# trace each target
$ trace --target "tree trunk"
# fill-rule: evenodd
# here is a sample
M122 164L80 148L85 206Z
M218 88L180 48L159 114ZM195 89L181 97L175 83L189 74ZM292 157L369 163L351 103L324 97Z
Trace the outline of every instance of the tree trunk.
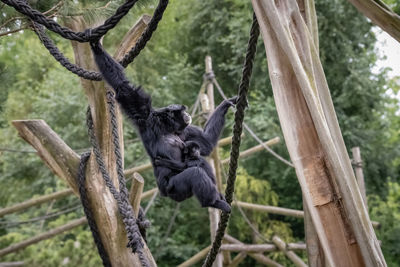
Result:
M116 201L105 184L94 157L93 154L87 164L86 179L87 196L91 204L91 209L98 227L101 238L113 266L141 266L137 254L132 253L131 249L126 246L128 242L124 225L119 214ZM40 156L55 173L66 180L73 190L77 193L76 176L80 158L42 121L17 121L13 123L19 131L21 136L33 146L38 151ZM80 79L87 96L94 124L94 131L101 150L106 167L116 188L119 188L116 170L116 161L111 132L111 123L109 109L107 102L105 83ZM76 64L91 71L97 69L88 43L80 43L72 41ZM137 40L149 21L147 16L139 20L134 29L128 33L116 54L120 57L128 51L134 44L131 40ZM80 31L89 27L82 18L76 18L67 22L67 26L76 31ZM122 156L123 150L122 118L119 109L117 109L118 128L120 137L120 144ZM144 251L151 265L157 266L146 245Z

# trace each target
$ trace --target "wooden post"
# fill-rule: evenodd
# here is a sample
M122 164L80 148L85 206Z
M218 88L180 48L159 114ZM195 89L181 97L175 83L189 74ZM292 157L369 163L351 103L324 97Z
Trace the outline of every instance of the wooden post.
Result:
M362 195L365 205L367 206L367 200L365 183L362 166L363 163L361 157L360 148L358 147L353 147L352 150L355 173L360 191Z
M273 1L251 0L254 8L263 38L267 56L269 72L278 114L288 150L303 192L303 196L323 250L328 266L387 266L372 227L358 188L355 184L354 176L337 120L329 90L313 38L307 25L307 17L299 7L314 5L312 0L277 0ZM308 18L317 16L310 8Z
M206 87L206 92L208 93L202 95L201 97L202 111L211 115L215 108L214 103L213 83L208 83ZM208 208L210 221L210 228L211 240L214 240L220 218L220 214L218 210L214 208ZM216 178L216 182L218 189L222 188L221 174L216 172L217 165L219 170L218 164L214 164L215 161L212 159L208 159L208 163L210 164ZM206 56L205 63L205 69L206 73L212 72L212 61L210 56ZM218 254L213 264L213 267L223 267L223 256L220 254ZM215 148L211 155L215 155Z
M137 255L132 253L130 248L126 248L127 240L125 229L118 213L117 203L105 184L93 156L91 156L87 165L87 173L86 186L94 217L106 250L113 266L138 266L140 262ZM42 121L16 121L12 122L22 137L36 149L41 157L56 174L66 180L73 190L77 193L76 176L79 163L79 156L74 152ZM107 168L114 184L118 189L118 182L115 164L116 160L114 153L114 147L111 134L111 123L109 109L107 104L106 89L105 83L81 79L81 83L86 93L91 110L94 126L94 131ZM80 43L72 41L76 64L86 69L93 70L97 69L88 43ZM137 39L147 26L148 19L142 17L134 26L135 30L129 32L123 40ZM82 17L67 21L67 26L73 30L80 31L89 27ZM118 107L116 113L120 138L121 155L123 159L123 143L122 118ZM123 42L116 54L120 57L128 51L134 43ZM144 251L149 261L151 266L156 266L153 257L146 247Z
M136 219L137 218L139 213L142 194L144 185L144 180L142 176L138 173L134 173L133 176L131 188L130 193L130 200L129 200L131 204L135 214Z

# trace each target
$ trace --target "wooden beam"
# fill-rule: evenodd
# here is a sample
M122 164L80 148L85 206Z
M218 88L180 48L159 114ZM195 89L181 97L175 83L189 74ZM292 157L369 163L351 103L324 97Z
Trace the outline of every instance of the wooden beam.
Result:
M249 253L248 255L254 259L258 262L267 266L276 267L283 267L283 266L276 262L272 260L268 257L260 253ZM243 245L243 243L231 236L227 234L225 234L224 239L225 240L230 243Z
M253 154L257 152L259 152L265 149L262 144L259 145L255 146L244 151L240 152L239 158L242 159L248 157ZM265 145L270 146L276 144L280 142L280 138L278 137L276 137L272 139L265 142L264 143ZM226 158L221 161L222 164L228 164L230 159L231 158Z
M374 24L378 25L381 29L385 31L400 43L400 16L391 10L383 1L379 0L347 0L357 8L359 12L360 12L370 19Z
M53 229L49 231L31 238L14 244L0 250L0 257L10 253L15 252L26 247L44 240L49 239L59 234L69 230L73 229L86 223L88 222L84 216L83 218L77 219L66 224Z
M255 204L239 201L234 201L233 204L245 209L248 209L258 211L266 212L268 213L281 215L294 217L299 218L303 218L304 216L304 212L300 210L289 209L287 208L283 208L272 206L263 205Z
M367 206L367 200L365 183L363 171L363 162L361 158L360 148L358 147L353 147L352 150L353 157L353 161L355 172L355 173L360 191L363 198L363 200L366 206Z
M237 254L233 259L228 266L229 267L236 267L247 257L247 253L243 252L241 252Z
M24 266L26 265L24 261L17 261L15 262L0 262L0 267L13 267Z
M272 244L257 244L253 245L245 244L222 244L221 246L221 250L225 251L238 252L242 252L251 253L249 252L256 253L260 253L276 251L276 246Z
M205 258L208 252L211 247L212 246L209 246L203 249L199 252L186 261L177 266L178 267L188 267L192 266L204 258Z
M303 262L301 258L296 255L293 251L289 251L286 246L285 242L275 235L272 240L277 247L283 252L284 252L287 257L298 267L307 267L307 265Z
M73 191L77 193L76 176L80 160L80 157L49 127L45 121L41 120L16 120L11 123L17 130L21 138L22 138L32 146L34 147L40 157L55 174L67 182Z
M61 191L60 191L50 194L38 197L16 204L12 206L1 209L0 210L0 217L4 216L5 215L23 210L28 208L34 206L64 197L72 194L72 189L66 189Z

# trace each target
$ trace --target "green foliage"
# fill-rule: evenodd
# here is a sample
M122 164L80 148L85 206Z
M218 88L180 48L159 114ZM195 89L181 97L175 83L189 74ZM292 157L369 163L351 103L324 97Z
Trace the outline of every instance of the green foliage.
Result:
M377 231L377 237L382 242L381 246L388 266L400 266L400 249L398 245L400 241L400 183L390 182L388 184L389 193L385 201L376 195L372 195L368 197L368 202L371 218L381 223Z
M230 224L229 233L246 243L266 243L267 240L272 240L273 235L277 235L287 242L291 242L294 241L290 227L290 224L280 221L278 216L269 215L268 213L246 209L239 210L238 208L234 208ZM269 182L265 180L257 179L249 175L243 168L238 168L237 177L235 192L236 192L235 196L238 201L242 201L250 203L275 206L278 206L279 198L277 194L273 191ZM278 252L274 252L268 256L286 266L290 266L290 261L286 259L282 253ZM255 264L254 260L247 259L246 264L248 266ZM262 239L252 228L252 227L256 228L259 233L263 235ZM247 223L245 218L248 218L251 222L252 226Z

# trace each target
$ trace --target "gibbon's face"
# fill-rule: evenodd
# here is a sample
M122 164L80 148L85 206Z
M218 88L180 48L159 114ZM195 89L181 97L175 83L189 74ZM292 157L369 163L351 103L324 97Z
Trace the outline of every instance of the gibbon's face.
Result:
M189 125L191 124L192 120L191 116L186 112L186 106L182 105L175 104L156 110L156 112L159 116L164 118L165 119L163 121L167 124L168 128L172 128L174 132L179 132L183 130Z

